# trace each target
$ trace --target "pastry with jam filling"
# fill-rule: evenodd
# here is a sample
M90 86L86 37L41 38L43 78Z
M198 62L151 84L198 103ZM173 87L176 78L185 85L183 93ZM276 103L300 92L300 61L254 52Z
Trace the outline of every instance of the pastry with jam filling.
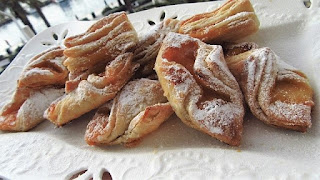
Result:
M170 32L164 40L157 58L155 68L157 74L164 93L176 114L183 122L189 126L212 136L230 145L236 146L240 145L242 133L244 112L243 101L243 97L237 82L229 70L224 59L222 47L218 45L209 45L195 38L185 35Z
M266 47L260 48L254 43L241 43L239 44L231 44L224 46L225 52L225 58L230 70L236 78L244 94L245 99L252 113L260 120L267 124L288 129L304 132L311 127L311 109L314 104L313 99L313 91L305 74L281 60L271 49Z

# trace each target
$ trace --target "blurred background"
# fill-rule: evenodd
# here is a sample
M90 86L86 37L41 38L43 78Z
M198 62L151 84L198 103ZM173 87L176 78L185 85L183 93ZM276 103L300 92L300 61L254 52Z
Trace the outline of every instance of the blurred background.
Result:
M122 11L126 11L131 13L162 6L185 3L205 2L210 0L0 0L0 75L14 58L28 40L38 33L51 26L70 21L81 20L96 20L111 13Z

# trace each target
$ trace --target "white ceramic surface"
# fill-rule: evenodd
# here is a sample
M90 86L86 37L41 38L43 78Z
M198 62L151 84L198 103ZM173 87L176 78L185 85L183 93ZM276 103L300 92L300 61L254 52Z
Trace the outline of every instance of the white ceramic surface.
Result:
M246 39L257 43L261 46L271 47L280 57L288 63L300 69L307 74L315 91L315 100L316 104L312 115L313 127L306 133L302 133L279 129L268 126L257 120L249 113L245 117L242 143L241 147L230 147L202 133L187 127L174 116L162 125L159 130L147 137L137 148L125 148L121 146L105 147L92 147L87 145L84 140L84 134L86 126L93 113L89 113L61 128L56 128L49 122L44 122L30 132L12 133L0 132L0 179L67 179L79 172L85 172L77 179L100 179L103 171L109 171L113 179L258 179L320 179L320 128L319 115L320 63L320 0L313 0L310 8L305 7L302 0L251 0L261 23L259 32ZM85 31L93 22L72 22L52 27L35 36L23 49L11 64L0 76L0 108L10 99L16 85L16 81L24 65L29 58L42 51L56 45L61 45L64 37L74 35ZM219 6L223 2L209 2L205 3L186 4L153 9L128 15L140 36L150 28L148 21L159 22L162 13L165 12L165 18L177 16L178 19L185 19L193 14L209 11ZM58 40L54 39L53 34L57 34Z

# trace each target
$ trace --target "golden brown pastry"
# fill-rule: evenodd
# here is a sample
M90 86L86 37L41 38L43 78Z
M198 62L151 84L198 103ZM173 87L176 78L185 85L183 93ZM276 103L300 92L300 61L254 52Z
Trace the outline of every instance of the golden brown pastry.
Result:
M240 43L242 44L230 45L225 46L226 58L227 63L231 71L238 81L241 87L248 105L252 113L259 119L265 123L279 127L305 132L311 125L311 109L314 104L312 99L313 91L306 76L300 71L288 65L287 65L276 56L273 51L268 48L259 48L255 43Z
M140 64L140 68L137 71L135 75L137 77L146 77L151 74L156 72L153 70L156 58L163 40L168 33L171 32L177 32L179 27L179 20L173 19L167 19L157 25L150 30L139 42L134 52L134 61Z
M61 48L57 47L42 53L34 57L28 62L19 78L16 90L11 101L4 106L0 114L0 130L17 131L26 131L32 128L44 120L43 115L44 111L50 104L53 101L64 94L63 86L68 76L68 71L63 65L65 57Z
M74 87L70 87L70 91L75 88L80 81L79 79L84 80L88 75L88 74L95 73L100 70L99 67L104 68L108 62L114 59L119 55L134 49L138 41L137 33L130 22L125 12L112 14L100 20L91 26L85 33L71 37L67 38L64 43L66 47L64 54L68 57L64 64L68 69L71 75L69 81L75 81L71 83ZM77 79L77 77L83 74L87 74L87 75Z
M87 143L91 145L104 144L110 145L119 144L124 144L127 146L133 146L137 144L141 138L157 129L165 120L169 118L173 111L166 98L162 95L163 93L159 82L155 80L143 79L133 81L129 82L115 98L112 102L106 104L99 108L92 120L88 124L85 136Z
M226 65L221 46L215 45L209 45L204 43L197 39L188 36L175 33L169 33L165 39L162 45L156 61L155 68L157 74L161 85L167 98L178 117L187 125L210 135L228 144L238 146L240 142L242 134L244 111L242 94L238 84Z
M259 28L260 23L249 0L229 0L223 5L219 8L211 12L195 15L188 19L183 21L179 29L179 33L186 34L199 39L205 42L212 43L219 43L227 41L234 41L243 38L256 32Z
M138 66L137 64L132 62L133 53L126 53L119 56L108 65L105 68L105 72L98 74L90 74L86 80L81 80L79 84L75 89L51 104L45 112L45 117L56 125L60 126L100 106L115 97L118 91L124 86L134 73Z

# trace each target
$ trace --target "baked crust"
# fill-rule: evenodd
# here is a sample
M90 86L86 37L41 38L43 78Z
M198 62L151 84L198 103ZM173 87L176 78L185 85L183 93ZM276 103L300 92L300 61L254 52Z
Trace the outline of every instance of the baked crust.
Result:
M0 114L0 130L15 131L27 131L35 126L44 120L43 113L50 104L53 101L64 94L63 86L68 76L68 70L62 65L65 58L62 48L58 47L56 48L50 49L36 56L29 60L21 74L17 83L17 86L11 101L4 106Z
M133 53L126 53L119 56L114 60L110 62L110 64L105 67L105 71L97 75L91 73L86 80L81 80L79 84L76 89L70 92L56 101L51 104L49 108L45 112L45 117L56 125L60 126L72 120L77 118L86 113L100 106L110 100L114 98L116 95L132 76L138 66L138 64L132 62Z
M169 33L165 39L162 45L156 61L155 69L162 87L167 98L178 117L187 125L210 135L228 144L236 146L240 144L243 126L244 109L243 104L243 97L237 82L229 70L225 62L221 46L206 44L197 39L175 33Z
M98 21L89 28L85 33L67 38L64 43L66 47L64 53L67 58L64 64L70 72L69 82L67 84L67 91L72 91L78 84L82 80L86 79L89 74L101 72L105 66L119 55L133 50L138 42L137 33L129 20L125 12L121 12L119 13L115 13L107 16Z
M136 71L135 77L138 78L146 77L152 74L155 74L154 70L154 66L156 59L158 53L160 49L160 47L166 35L170 32L177 32L179 27L179 20L173 19L167 19L155 26L146 34L140 39L136 49L135 48L134 55L134 61L140 64L140 68Z
M163 93L159 82L155 80L143 79L139 79L128 83L123 89L115 98L113 101L106 104L99 108L92 120L88 124L85 136L87 143L91 145L105 144L109 145L122 144L126 146L134 146L146 135L156 130L165 120L169 118L173 111L166 98L162 95Z
M183 21L179 29L179 33L186 34L199 39L205 42L210 43L219 43L231 41L235 41L243 38L256 32L259 28L260 23L249 0L229 0L219 8L211 12L199 14L195 15L188 19Z
M313 91L306 76L302 72L291 66L286 64L269 48L259 48L255 43L240 43L242 44L230 45L225 46L227 64L239 83L244 94L247 103L252 113L260 120L267 124L288 129L304 132L311 127L311 109L314 104L312 96L313 96Z

